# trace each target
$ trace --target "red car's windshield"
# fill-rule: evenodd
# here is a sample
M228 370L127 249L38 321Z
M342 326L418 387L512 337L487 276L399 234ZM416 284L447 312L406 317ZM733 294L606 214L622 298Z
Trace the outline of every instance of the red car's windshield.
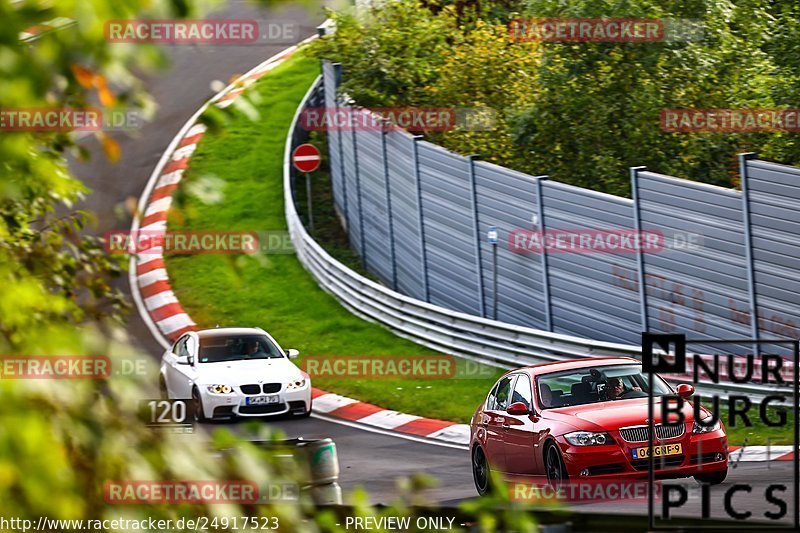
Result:
M542 408L553 408L588 404L647 396L649 391L647 376L641 373L641 365L633 364L629 365L614 365L583 368L540 375L536 378L539 400ZM654 378L654 395L658 396L672 393L671 389L657 374Z

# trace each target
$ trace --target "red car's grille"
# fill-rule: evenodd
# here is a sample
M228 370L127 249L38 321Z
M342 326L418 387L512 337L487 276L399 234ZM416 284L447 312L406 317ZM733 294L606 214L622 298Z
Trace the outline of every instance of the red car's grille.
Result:
M644 442L649 440L649 425L638 426L619 429L622 439L628 442ZM684 434L685 428L683 424L677 425L670 425L664 426L658 423L656 426L656 438L660 440L676 438Z

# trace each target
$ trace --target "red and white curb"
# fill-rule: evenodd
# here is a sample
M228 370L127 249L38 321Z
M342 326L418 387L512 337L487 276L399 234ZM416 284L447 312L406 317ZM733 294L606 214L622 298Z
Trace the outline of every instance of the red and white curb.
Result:
M138 214L131 225L131 235L141 231L153 239L167 232L167 215L172 203L172 195L176 191L191 158L206 130L205 126L197 123L198 118L209 105L227 107L253 83L292 55L305 41L270 58L239 78L212 98L191 117L168 146L152 174L138 204ZM314 405L312 416L359 427L369 431L390 434L450 447L465 448L469 442L469 426L401 413L314 388L312 392ZM157 341L166 349L185 332L197 329L197 325L184 310L171 288L162 249L155 248L131 258L129 276L134 301L142 318Z

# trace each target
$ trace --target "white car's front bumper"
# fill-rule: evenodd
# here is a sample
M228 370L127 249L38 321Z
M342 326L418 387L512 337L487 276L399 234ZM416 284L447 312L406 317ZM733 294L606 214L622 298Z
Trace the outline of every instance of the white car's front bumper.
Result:
M239 386L234 386L231 394L218 394L209 392L205 386L199 387L205 416L209 418L227 418L236 416L251 417L276 416L290 412L294 414L302 414L311 409L311 387L310 380L306 380L304 387L297 389L287 389L287 384L282 384L280 390L274 393L260 393L248 394L243 392ZM247 405L248 398L263 397L263 396L278 397L278 402L274 403Z

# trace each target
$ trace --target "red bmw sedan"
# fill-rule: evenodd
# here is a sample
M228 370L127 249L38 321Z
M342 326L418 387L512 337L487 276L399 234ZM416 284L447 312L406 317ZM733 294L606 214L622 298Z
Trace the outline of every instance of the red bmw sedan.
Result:
M629 358L596 358L535 365L511 371L498 380L473 416L471 423L471 449L473 476L478 492L482 495L490 490L490 469L509 477L545 477L552 484L568 481L594 480L647 477L649 465L648 380L639 361ZM660 376L654 375L654 406L655 430L653 452L657 478L695 477L700 483L717 484L725 480L728 468L727 437L722 423L703 407L700 421L695 420L692 403L685 401L682 410L684 421L678 425L671 415L664 425L661 419L661 398L667 395L677 395L686 400L695 392L691 385L681 384L674 390Z

